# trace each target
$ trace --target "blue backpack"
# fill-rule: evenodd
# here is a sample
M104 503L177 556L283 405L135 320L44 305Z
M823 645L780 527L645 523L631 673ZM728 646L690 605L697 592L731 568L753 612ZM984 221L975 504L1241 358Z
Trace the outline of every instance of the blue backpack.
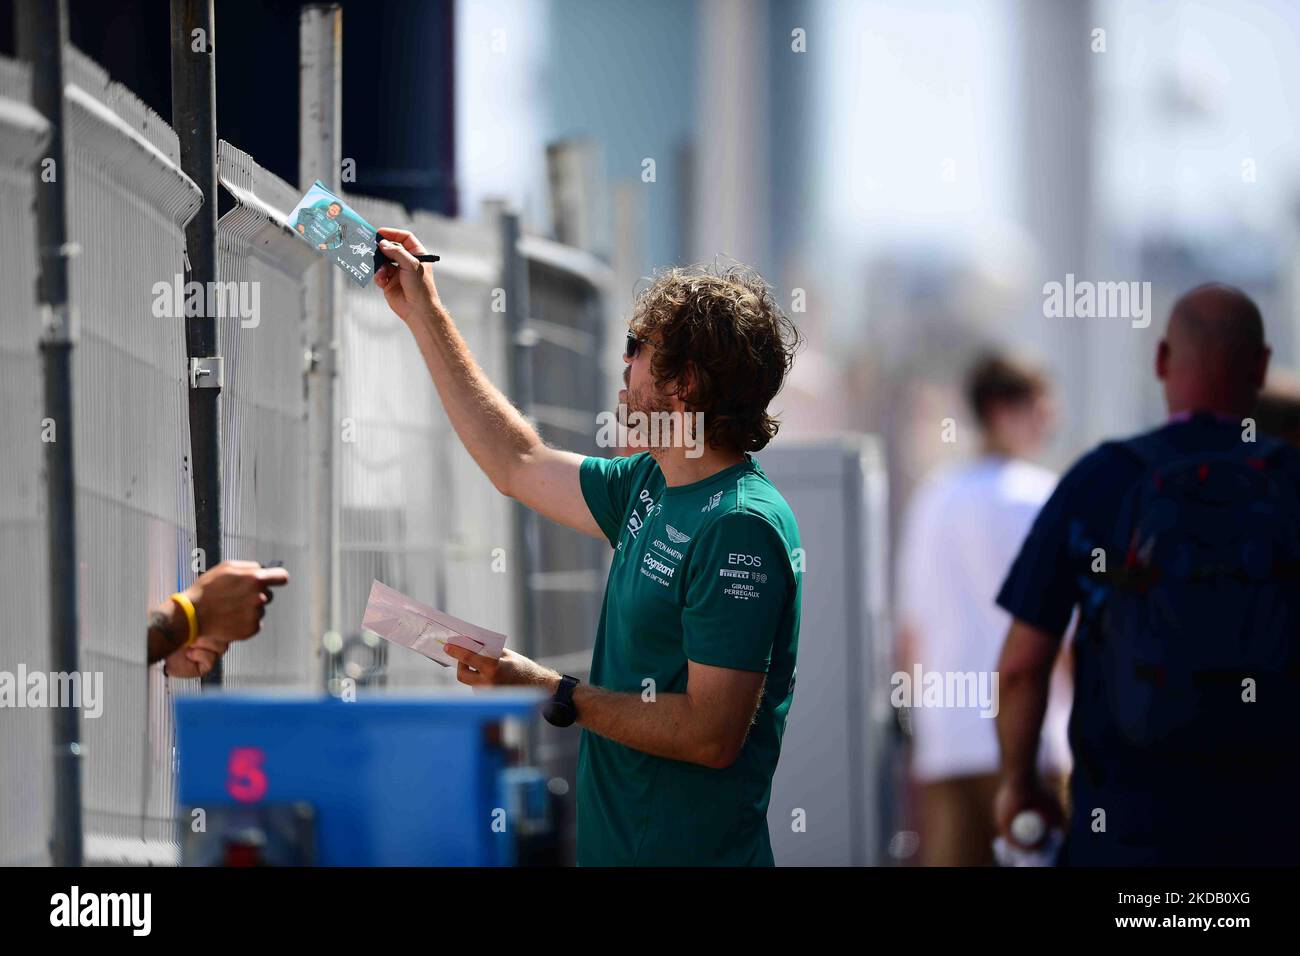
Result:
M1278 760L1278 742L1293 738L1300 723L1297 674L1300 646L1300 513L1296 477L1280 468L1279 457L1286 447L1272 438L1236 445L1228 451L1189 454L1177 451L1155 432L1116 444L1142 464L1143 474L1123 499L1112 541L1124 550L1106 554L1107 570L1092 574L1090 636L1098 686L1094 691L1120 741L1139 751L1209 760L1233 756Z

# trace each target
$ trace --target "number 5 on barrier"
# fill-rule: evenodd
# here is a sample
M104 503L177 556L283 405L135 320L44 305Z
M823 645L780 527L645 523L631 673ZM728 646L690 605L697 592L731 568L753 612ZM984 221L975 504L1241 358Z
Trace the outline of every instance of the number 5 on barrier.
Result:
M236 800L248 803L257 802L265 796L268 787L266 774L263 769L266 754L258 747L241 747L231 750L228 766L227 792Z

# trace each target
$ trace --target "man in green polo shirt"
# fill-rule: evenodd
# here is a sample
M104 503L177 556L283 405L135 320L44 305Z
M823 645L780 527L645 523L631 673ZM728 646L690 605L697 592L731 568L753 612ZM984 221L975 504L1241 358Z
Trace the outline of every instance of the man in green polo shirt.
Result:
M608 541L614 550L588 683L560 674L508 650L497 661L451 646L461 682L473 685L534 685L554 695L546 719L561 726L574 722L582 726L577 785L578 862L582 865L772 865L766 820L771 784L794 688L801 586L798 527L788 505L749 453L765 447L779 426L766 410L789 370L799 336L759 276L745 269L675 269L663 273L638 296L625 355L624 388L618 396L630 422L654 422L632 438L645 451L620 458L585 457L549 447L477 366L439 298L432 276L414 257L426 251L413 235L381 228L382 251L393 263L374 277L392 309L412 329L451 422L464 445L499 490L557 522Z

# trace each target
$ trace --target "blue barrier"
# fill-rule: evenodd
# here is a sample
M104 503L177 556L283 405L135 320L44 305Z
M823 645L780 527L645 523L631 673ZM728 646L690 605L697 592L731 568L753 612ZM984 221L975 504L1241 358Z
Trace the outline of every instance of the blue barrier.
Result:
M225 839L217 821L265 822L276 807L310 805L312 846L308 860L320 865L512 865L517 827L509 812L503 777L504 753L492 738L491 728L505 717L533 719L544 696L541 692L503 690L467 695L423 697L364 697L355 702L303 695L210 694L176 699L180 802L187 811L178 820L187 863L212 862L213 845ZM205 834L194 834L195 807L210 825Z

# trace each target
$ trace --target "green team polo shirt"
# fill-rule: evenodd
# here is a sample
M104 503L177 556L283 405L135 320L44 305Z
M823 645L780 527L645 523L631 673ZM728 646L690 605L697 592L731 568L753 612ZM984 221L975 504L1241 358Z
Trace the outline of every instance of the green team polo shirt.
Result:
M723 770L649 755L583 729L577 771L577 853L579 865L773 865L766 819L772 781L793 692L800 609L801 574L795 572L792 554L800 545L796 521L789 506L752 458L693 484L669 488L654 458L645 453L614 459L586 457L580 468L582 494L614 551L590 671L592 685L648 697L651 678L656 695L687 690L688 661L767 674L761 705L737 761Z

